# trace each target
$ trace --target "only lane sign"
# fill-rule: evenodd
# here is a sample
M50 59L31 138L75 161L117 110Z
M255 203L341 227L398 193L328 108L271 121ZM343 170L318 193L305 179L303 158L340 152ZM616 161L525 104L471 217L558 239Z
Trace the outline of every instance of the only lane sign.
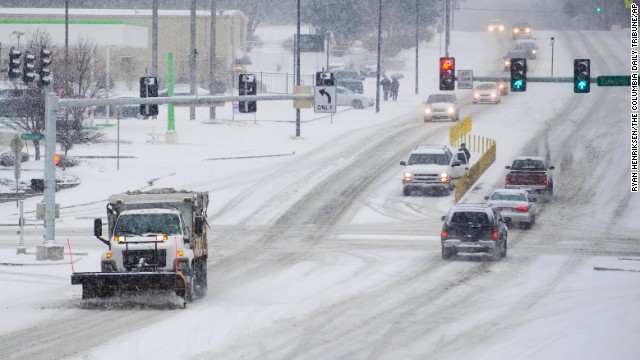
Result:
M315 86L314 89L314 113L336 113L336 86Z

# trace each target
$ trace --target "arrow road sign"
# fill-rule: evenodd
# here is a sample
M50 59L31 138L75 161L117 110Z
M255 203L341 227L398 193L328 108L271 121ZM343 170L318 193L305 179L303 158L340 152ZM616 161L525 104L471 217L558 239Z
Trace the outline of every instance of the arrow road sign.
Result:
M316 86L314 89L314 113L335 113L337 107L335 102L336 96L336 86Z
M332 103L331 99L332 101L331 95L324 89L320 89L319 92L319 94L323 96L327 96L328 98L328 104L330 104Z

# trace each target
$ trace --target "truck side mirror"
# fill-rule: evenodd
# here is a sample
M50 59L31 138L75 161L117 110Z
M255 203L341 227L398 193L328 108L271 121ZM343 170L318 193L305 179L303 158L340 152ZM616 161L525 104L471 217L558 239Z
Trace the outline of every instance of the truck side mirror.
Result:
M195 234L198 235L202 235L205 221L204 217L200 216L196 216L195 219Z
M402 161L401 160L400 165L406 166L407 165L406 161Z
M102 226L103 226L101 218L98 218L94 219L94 236L98 237L102 236Z

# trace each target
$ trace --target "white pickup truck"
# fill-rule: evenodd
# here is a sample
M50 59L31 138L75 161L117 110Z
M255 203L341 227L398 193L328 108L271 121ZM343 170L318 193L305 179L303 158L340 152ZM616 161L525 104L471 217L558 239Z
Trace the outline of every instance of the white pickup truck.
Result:
M469 162L464 151L459 151L455 153L446 145L418 145L411 153L407 161L402 161L399 163L405 167L402 178L403 184L403 196L409 196L414 191L424 192L429 191L440 194L447 195L454 189L455 184L462 176L468 172L469 166Z

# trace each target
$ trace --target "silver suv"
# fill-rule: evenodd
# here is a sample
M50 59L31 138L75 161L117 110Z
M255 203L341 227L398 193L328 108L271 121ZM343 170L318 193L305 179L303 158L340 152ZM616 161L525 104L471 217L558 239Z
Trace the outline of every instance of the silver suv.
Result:
M405 167L402 178L403 184L403 196L411 195L413 191L432 191L439 194L449 195L459 178L468 172L468 160L465 153L461 151L454 153L445 145L418 145L411 153L407 161L402 161L399 163Z
M439 93L430 95L424 103L423 113L424 121L432 121L435 119L448 119L454 121L459 121L459 108L456 95L453 93Z
M503 218L497 209L487 204L460 204L452 206L447 215L442 217L443 223L441 234L442 258L448 259L455 255L463 253L484 256L488 255L495 261L507 255L507 247L508 225L512 222L509 217Z

